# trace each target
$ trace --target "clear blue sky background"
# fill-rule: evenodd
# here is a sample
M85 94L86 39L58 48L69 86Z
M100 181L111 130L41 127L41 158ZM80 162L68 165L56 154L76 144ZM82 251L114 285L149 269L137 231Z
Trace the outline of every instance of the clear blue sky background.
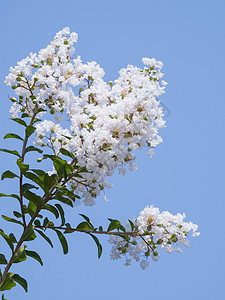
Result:
M142 66L141 57L153 57L164 62L165 80L169 83L162 100L172 113L166 118L168 127L160 131L165 141L158 147L154 158L150 159L144 152L138 154L138 170L123 177L117 175L111 179L115 186L107 195L110 200L107 204L101 198L95 207L87 208L80 206L67 213L72 225L80 221L77 213L84 213L90 216L96 225L107 224L106 217L122 219L137 215L147 205L153 204L163 210L168 210L173 213L185 212L188 219L200 225L201 237L191 240L191 247L184 250L183 254L162 254L159 262L151 264L149 269L142 271L137 263L125 268L122 261L111 261L109 257L110 249L106 239L102 239L104 250L102 258L98 261L95 243L88 237L81 234L69 235L69 254L65 257L57 240L53 235L55 246L53 250L41 238L34 242L33 250L38 250L44 261L44 268L31 259L25 263L16 266L14 270L26 278L29 283L29 293L25 294L23 289L19 287L7 293L7 299L27 300L54 299L100 300L153 299L194 300L198 299L211 300L224 300L224 251L225 247L224 228L224 172L225 168L224 151L224 120L225 104L224 100L225 38L225 1L165 1L127 1L94 1L50 0L22 1L0 1L0 26L1 36L0 59L0 89L1 93L0 128L1 147L6 147L6 142L1 139L5 133L17 129L9 117L10 102L7 98L13 93L3 83L9 67L26 56L31 51L35 52L46 46L58 31L67 26L78 33L77 54L81 55L84 61L96 60L106 71L105 80L115 79L120 68L131 64ZM1 158L0 171L15 168L13 158L2 153ZM1 214L7 214L16 203L9 199L1 202ZM11 181L0 183L1 192L16 191L17 187L13 186ZM4 220L0 220L0 229L8 226ZM16 147L13 143L7 142L7 146ZM5 249L3 240L0 246Z

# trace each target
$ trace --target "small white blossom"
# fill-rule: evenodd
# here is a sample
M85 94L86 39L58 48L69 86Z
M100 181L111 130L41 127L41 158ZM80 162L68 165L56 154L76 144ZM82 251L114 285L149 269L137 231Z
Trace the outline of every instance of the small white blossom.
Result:
M160 258L160 254L158 252L158 247L164 248L167 253L171 253L175 252L182 253L181 246L189 247L189 241L187 238L191 231L194 233L194 237L201 233L197 232L198 226L190 222L184 222L185 214L179 214L173 215L166 211L160 213L159 209L153 206L148 206L140 212L140 216L136 219L131 219L135 227L133 232L129 221L126 226L126 232L130 232L126 239L116 236L111 236L108 243L112 244L111 257L115 259L121 258L124 254L128 260L129 258L129 264L124 265L130 265L132 259L140 263L141 268L145 269L149 264L148 258L150 257L155 263Z

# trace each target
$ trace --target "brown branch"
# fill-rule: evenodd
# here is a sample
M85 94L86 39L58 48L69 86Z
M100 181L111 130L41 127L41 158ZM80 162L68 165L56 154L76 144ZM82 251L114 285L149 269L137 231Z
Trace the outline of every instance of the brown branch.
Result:
M47 227L39 226L35 226L35 228L44 229L50 229L55 230L53 229L65 230L72 233L73 232L91 233L94 234L112 235L116 235L116 236L120 235L131 236L141 236L137 231L131 232L113 232L93 230L78 229L74 228L70 228L59 226L50 226L46 228Z

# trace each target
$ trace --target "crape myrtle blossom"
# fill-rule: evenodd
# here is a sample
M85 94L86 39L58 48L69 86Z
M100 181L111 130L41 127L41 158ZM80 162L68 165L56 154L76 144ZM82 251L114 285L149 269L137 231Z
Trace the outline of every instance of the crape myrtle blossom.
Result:
M140 150L145 147L149 156L153 156L156 146L162 142L162 138L158 134L159 129L165 126L163 111L158 98L162 95L167 84L162 78L164 74L160 73L163 63L146 57L142 59L144 65L143 69L130 65L120 70L118 78L114 81L104 82L104 70L95 62L83 63L80 56L74 57L74 45L77 41L77 33L70 33L69 28L65 28L57 33L53 41L44 49L40 50L37 54L33 53L10 68L10 72L5 81L16 92L16 97L11 97L12 105L10 112L15 121L26 127L22 153L18 160L17 164L21 170L20 179L20 200L24 230L34 222L35 229L50 230L55 230L61 241L63 233L78 231L90 234L98 245L99 257L101 256L101 246L95 235L100 234L106 234L110 236L109 242L112 246L111 259L118 259L125 255L126 259L125 265L130 265L133 259L138 262L143 270L149 265L149 256L154 262L159 259L158 247L164 248L166 252L182 252L181 247L190 245L187 238L191 231L193 237L199 236L197 230L198 226L190 222L184 222L185 214L172 215L169 211L160 213L159 209L151 206L144 209L138 218L128 222L125 229L118 220L108 219L111 223L105 232L102 227L94 228L88 217L81 214L86 222L82 222L75 228L70 227L70 223L65 223L63 208L59 205L55 204L62 218L62 226L54 226L53 222L44 217L43 226L40 221L34 219L40 217L39 213L43 208L53 212L57 220L57 211L55 207L46 204L51 200L59 201L73 206L72 199L82 198L84 205L94 205L96 197L102 193L106 201L105 189L113 186L107 180L117 170L119 174L125 175L128 169L132 171L137 169L135 150ZM35 151L42 153L38 147L46 150L42 157L38 158L38 162L48 158L52 159L55 169L46 172L41 170L29 169L29 165L23 163L26 152ZM37 196L28 190L36 187L30 184L22 184L23 176L39 185L44 191L44 197ZM31 207L35 207L35 214L31 213L31 222L26 224L25 207L23 203L23 196L32 203ZM27 147L28 139L35 132L34 146ZM6 178L12 176L12 172L4 174ZM17 245L23 243L23 233ZM64 237L63 250L67 254ZM25 123L24 118L28 118L29 124ZM27 168L33 172L26 172ZM15 138L21 138L14 134Z
M127 169L133 170L137 169L134 150L148 147L148 154L152 156L157 145L162 142L162 138L158 135L158 129L164 127L163 111L157 98L163 94L166 82L161 80L162 76L161 69L163 64L155 59L143 58L143 62L146 66L142 69L130 65L120 70L118 79L107 83L103 80L104 70L95 62L82 63L81 57L72 58L74 51L73 45L77 40L77 34L70 32L69 28L65 28L57 34L53 41L44 49L40 50L38 54L31 53L28 57L19 62L16 67L10 69L10 73L4 81L14 89L19 99L11 98L13 104L10 111L14 119L21 111L30 114L36 106L44 110L38 114L41 118L47 110L51 113L45 115L46 119L36 125L36 135L35 144L43 147L46 146L51 148L55 154L60 155L59 150L62 147L74 153L80 166L84 167L89 171L84 173L81 181L72 182L80 193L85 205L94 205L96 196L103 190L112 186L106 179L113 175L116 169L124 175ZM64 130L61 116L70 122ZM55 115L58 123L48 120L50 114Z
M188 235L192 232L192 237L197 237L201 233L197 232L198 226L190 222L184 222L185 214L179 214L173 215L167 211L160 213L159 209L152 206L148 206L140 212L140 216L135 220L131 221L134 225L132 229L131 223L127 222L126 231L130 232L133 231L133 235L129 237L124 238L120 236L111 236L108 243L112 244L111 257L113 259L119 259L124 255L126 258L126 264L127 266L131 264L132 259L140 263L141 268L144 269L149 266L149 256L153 261L157 261L160 256L158 252L158 247L164 248L166 252L171 253L175 251L182 254L181 246L189 247L189 242L187 239Z

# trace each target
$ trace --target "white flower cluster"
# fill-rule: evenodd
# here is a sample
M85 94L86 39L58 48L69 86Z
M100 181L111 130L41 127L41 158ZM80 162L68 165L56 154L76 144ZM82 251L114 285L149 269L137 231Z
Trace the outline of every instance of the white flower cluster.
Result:
M152 206L148 206L140 212L140 216L134 221L134 229L132 229L129 222L126 227L126 232L132 232L124 238L117 236L111 236L109 242L112 246L111 255L111 259L120 259L124 254L126 257L126 261L125 265L130 265L132 259L133 259L140 263L141 268L144 269L149 265L149 257L151 257L153 261L157 261L159 257L159 254L157 250L158 247L164 248L166 252L171 253L175 251L182 253L180 246L188 247L190 242L186 239L192 230L192 237L197 237L201 233L197 232L198 226L190 222L184 222L185 214L181 214L173 215L167 211L160 213L159 209Z
M52 42L37 54L33 54L19 62L15 68L10 68L10 73L6 78L6 84L11 85L19 99L12 97L13 105L11 109L12 117L16 117L21 112L25 112L31 115L35 108L48 109L61 123L61 115L65 115L70 124L67 129L63 129L61 125L45 120L36 126L36 144L42 146L50 146L58 156L61 146L74 153L81 168L85 166L89 172L83 174L83 181L76 181L76 187L87 205L93 205L95 197L103 190L112 186L107 181L107 177L111 176L117 168L122 175L126 173L127 167L131 170L136 169L134 150L148 147L148 155L152 156L155 147L162 142L162 138L158 135L158 129L164 127L163 111L157 98L164 93L166 82L161 79L163 75L161 71L163 64L153 59L145 58L141 59L146 66L142 69L130 65L126 68L120 70L118 79L107 83L103 80L104 70L95 62L82 63L80 56L72 60L74 50L73 45L77 40L77 33L70 33L69 27L57 33Z

